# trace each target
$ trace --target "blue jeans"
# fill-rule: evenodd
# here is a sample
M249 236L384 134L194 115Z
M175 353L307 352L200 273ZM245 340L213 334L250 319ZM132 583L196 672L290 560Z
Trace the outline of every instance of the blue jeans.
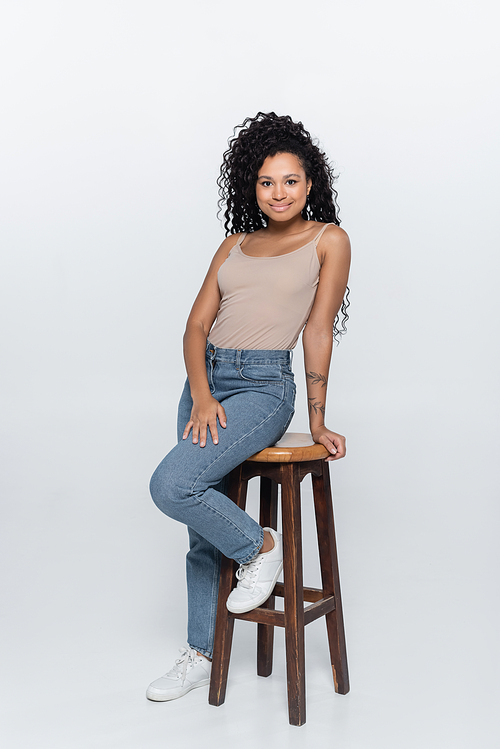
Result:
M191 414L192 404L189 382L185 384L178 410L178 443L159 465L152 477L150 487L153 500L162 512L188 526L190 546L186 562L188 597L188 644L208 657L212 655L221 553L241 564L250 561L260 550L263 540L263 530L258 523L231 501L224 492L226 475L250 456L279 440L286 430L294 413L295 389L293 374L290 367L291 352L284 350L239 350L217 348L208 342L206 357L207 375L211 393L224 407L227 419L227 428L218 427L219 443L214 445L209 433L205 448L192 443L192 435L182 441L182 434Z

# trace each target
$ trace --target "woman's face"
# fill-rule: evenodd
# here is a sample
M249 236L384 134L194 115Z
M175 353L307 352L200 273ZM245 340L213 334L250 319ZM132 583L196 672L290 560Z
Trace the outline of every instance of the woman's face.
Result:
M305 172L297 156L289 153L280 153L273 156L267 157L259 170L256 187L256 197L258 205L264 214L274 221L283 222L288 221L301 213L306 203L306 199L311 187L311 180L307 180Z

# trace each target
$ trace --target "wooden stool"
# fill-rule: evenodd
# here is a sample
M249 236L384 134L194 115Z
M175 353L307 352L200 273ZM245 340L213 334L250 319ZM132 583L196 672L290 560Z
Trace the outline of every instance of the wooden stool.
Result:
M224 703L228 673L234 621L240 619L258 623L257 663L257 675L268 677L272 671L274 626L285 627L286 659L288 689L289 721L293 726L305 724L305 675L304 626L325 615L335 690L345 695L349 690L347 661L328 463L324 459L330 454L322 445L313 443L308 434L287 433L277 445L257 453L231 472L229 482L229 496L240 508L245 509L248 479L260 475L260 525L276 529L278 488L281 483L283 540L284 552L284 584L277 583L271 597L260 607L244 614L231 614L226 607L226 600L235 583L236 562L225 557L222 558L209 703L218 706ZM303 587L300 488L300 481L310 473L312 478L322 582L322 589ZM284 597L284 612L275 610L275 595ZM304 600L311 604L304 608Z

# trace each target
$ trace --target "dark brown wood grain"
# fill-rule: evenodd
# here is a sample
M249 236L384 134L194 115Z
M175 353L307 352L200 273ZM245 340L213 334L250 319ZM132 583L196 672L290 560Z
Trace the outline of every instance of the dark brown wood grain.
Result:
M277 626L281 627L285 626L284 612L271 609L262 606L245 613L230 614L235 619L257 623L261 623L273 627Z
M289 720L292 725L302 725L305 721L305 656L304 633L304 603L303 592L300 484L298 466L295 462L282 465L282 505L283 527L285 635L289 713Z
M262 476L260 482L260 507L259 522L262 528L269 527L277 530L278 496L278 484L270 478ZM267 677L271 675L273 666L273 656L274 628L273 624L258 623L257 632L257 674L263 677ZM270 610L274 610L275 606L275 596L271 595L261 608Z
M333 596L322 599L305 608L304 613L304 621L305 625L309 624L322 616L325 616L335 608L335 600Z
M326 615L326 622L328 637L335 691L341 694L345 694L350 690L349 682L345 636L340 585L332 502L329 469L328 462L323 462L323 471L321 477L312 476L312 478L322 582L325 595L333 595L335 599L335 609Z
M303 588L304 594L304 601L311 602L317 602L323 598L323 590L317 588L305 587ZM284 587L283 583L278 582L274 589L274 596L284 597Z

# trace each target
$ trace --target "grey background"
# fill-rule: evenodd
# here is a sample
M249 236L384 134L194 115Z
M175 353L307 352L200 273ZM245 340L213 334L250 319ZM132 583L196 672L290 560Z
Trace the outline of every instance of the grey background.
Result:
M497 615L498 525L498 48L494 2L339 2L165 3L157 1L11 2L3 4L0 22L1 132L2 482L2 666L0 673L3 746L15 748L159 747L174 741L236 742L246 748L266 739L278 746L311 746L324 739L339 749L497 747L498 661ZM147 703L145 686L169 667L178 647L185 643L184 528L163 517L148 498L148 476L175 440L175 411L184 376L180 344L185 318L223 232L216 217L216 175L232 126L260 110L287 113L304 122L337 164L342 223L353 241L352 302L349 333L333 357L327 424L348 436L348 458L332 468L352 689L346 698L333 694L323 623L312 624L307 633L308 723L299 730L287 724L282 633L278 633L275 672L268 681L255 677L253 626L237 626L227 702L221 709L208 707L203 689L167 706ZM307 582L317 581L316 552L308 487L303 508ZM307 430L300 343L295 360L299 407L291 429Z

